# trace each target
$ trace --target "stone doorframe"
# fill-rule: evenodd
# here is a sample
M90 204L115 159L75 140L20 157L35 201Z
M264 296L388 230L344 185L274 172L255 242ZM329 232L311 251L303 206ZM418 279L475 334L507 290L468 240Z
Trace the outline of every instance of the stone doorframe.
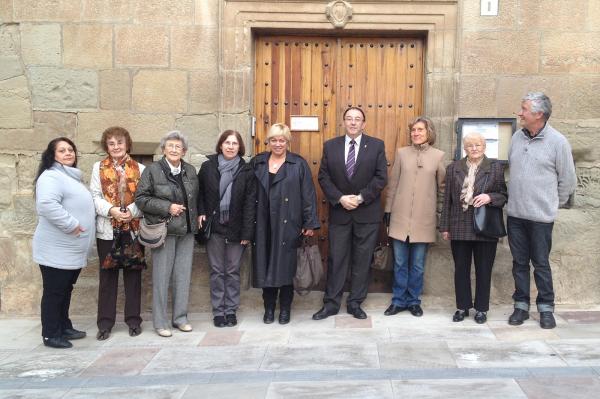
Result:
M458 7L457 0L421 0L348 2L352 8L352 17L343 28L336 28L328 19L326 13L327 3L320 1L302 1L294 2L243 0L222 0L220 6L220 74L222 90L220 129L234 128L241 132L251 132L250 120L253 104L254 56L253 45L256 32L288 33L292 31L305 35L317 34L328 35L394 35L417 34L425 37L424 84L424 110L426 115L432 118L439 131L437 146L450 154L453 147L454 139L453 129L455 106L455 85Z

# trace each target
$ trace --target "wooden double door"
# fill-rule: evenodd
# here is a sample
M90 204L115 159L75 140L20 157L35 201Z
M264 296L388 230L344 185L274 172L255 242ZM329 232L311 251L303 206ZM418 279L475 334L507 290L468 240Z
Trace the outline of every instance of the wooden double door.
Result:
M366 117L366 133L384 140L389 169L393 163L396 148L407 145L409 136L408 127L410 120L422 114L423 98L423 38L329 37L279 36L258 36L255 42L254 114L256 118L255 133L255 153L267 150L265 138L269 128L273 123L284 123L289 126L291 116L312 116L318 118L318 131L292 131L291 151L298 153L306 159L310 166L317 193L319 218L322 226L318 233L320 249L325 260L327 256L328 204L319 186L317 178L322 152L322 145L326 140L344 134L342 114L348 106L357 106L364 110ZM385 290L389 283L376 276L370 290L377 291Z

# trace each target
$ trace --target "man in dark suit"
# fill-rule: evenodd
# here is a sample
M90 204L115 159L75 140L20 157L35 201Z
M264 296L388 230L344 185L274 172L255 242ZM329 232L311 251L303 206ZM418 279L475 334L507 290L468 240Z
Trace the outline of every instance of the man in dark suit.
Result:
M359 107L350 107L343 114L346 135L329 140L325 143L318 178L321 187L329 203L329 252L326 290L324 297L324 306L312 316L314 320L320 320L339 313L344 286L349 266L351 271L351 287L347 302L347 311L356 318L363 319L367 316L360 306L366 297L369 281L371 261L378 237L382 212L380 194L387 181L387 164L383 141L363 134L366 121L364 112Z

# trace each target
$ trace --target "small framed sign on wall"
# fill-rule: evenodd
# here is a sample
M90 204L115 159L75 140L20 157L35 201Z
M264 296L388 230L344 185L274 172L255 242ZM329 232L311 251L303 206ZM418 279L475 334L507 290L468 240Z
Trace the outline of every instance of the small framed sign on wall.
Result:
M290 118L290 131L300 131L319 132L319 117L315 116L292 115Z
M464 136L470 133L480 133L485 137L486 143L486 157L508 162L508 152L511 138L517 127L516 118L459 118L456 123L457 143L455 155L455 160L461 159L466 155L464 151L462 141Z

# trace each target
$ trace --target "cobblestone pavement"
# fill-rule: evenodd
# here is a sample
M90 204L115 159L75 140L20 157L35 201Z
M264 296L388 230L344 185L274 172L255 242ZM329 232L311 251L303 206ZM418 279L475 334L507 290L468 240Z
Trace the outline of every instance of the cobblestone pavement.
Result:
M487 324L479 325L470 318L461 323L451 322L452 309L426 308L424 317L416 318L405 312L389 317L383 315L384 308L366 308L369 318L359 321L344 313L321 321L311 321L311 311L293 311L290 325L264 325L259 310L243 311L239 314L239 324L232 328L214 328L210 314L200 313L189 315L195 331L188 333L175 331L172 338L160 338L152 329L149 320L143 324L144 332L138 337L129 337L125 324L117 323L109 340L97 342L94 318L74 317L75 327L87 330L88 338L74 341L74 349L60 350L43 347L41 341L39 320L35 318L0 318L0 398L218 398L483 398L600 398L600 312L597 308L583 309L557 308L557 329L543 330L538 326L536 313L520 327L509 326L506 321L512 309L505 307L491 309Z

